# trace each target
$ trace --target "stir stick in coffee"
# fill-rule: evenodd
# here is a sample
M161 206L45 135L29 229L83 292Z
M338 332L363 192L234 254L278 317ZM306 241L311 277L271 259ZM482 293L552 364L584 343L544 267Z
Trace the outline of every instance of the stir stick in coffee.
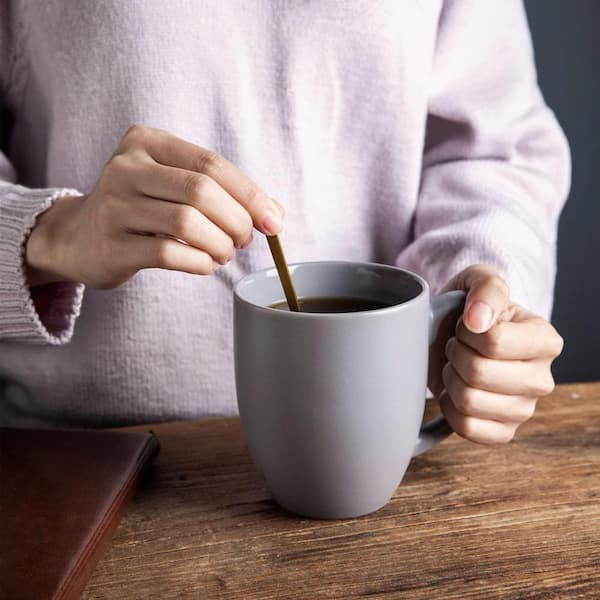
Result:
M300 306L287 264L281 243L278 234L271 236L266 236L281 283L286 299L290 311L301 312Z

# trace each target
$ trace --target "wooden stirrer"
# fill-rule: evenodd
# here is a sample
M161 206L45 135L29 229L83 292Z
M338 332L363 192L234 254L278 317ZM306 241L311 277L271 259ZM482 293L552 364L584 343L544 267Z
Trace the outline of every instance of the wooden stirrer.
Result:
M266 236L269 246L281 283L289 309L296 312L301 312L300 306L287 264L281 243L278 234L271 236Z

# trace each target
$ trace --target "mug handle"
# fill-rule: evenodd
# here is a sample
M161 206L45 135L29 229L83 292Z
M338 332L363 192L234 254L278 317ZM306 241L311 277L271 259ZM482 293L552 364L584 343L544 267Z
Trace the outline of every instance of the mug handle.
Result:
M437 336L441 322L452 312L463 308L466 296L465 292L461 291L450 291L432 299L431 306L429 324L429 345L433 344ZM444 417L440 415L434 418L423 425L421 429L412 456L416 456L428 450L450 435L453 431Z

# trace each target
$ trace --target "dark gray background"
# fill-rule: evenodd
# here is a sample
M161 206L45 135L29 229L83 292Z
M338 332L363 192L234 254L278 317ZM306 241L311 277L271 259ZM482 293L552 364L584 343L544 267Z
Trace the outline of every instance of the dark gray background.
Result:
M539 81L547 102L553 108L570 141L573 163L573 178L571 194L560 221L558 256L558 271L553 322L565 339L563 355L556 361L554 371L557 382L600 380L600 113L600 0L525 0L536 53Z

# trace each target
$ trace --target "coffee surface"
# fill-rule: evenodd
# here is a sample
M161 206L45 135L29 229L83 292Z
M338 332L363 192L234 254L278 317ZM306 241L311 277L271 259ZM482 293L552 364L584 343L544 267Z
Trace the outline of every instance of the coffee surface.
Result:
M393 305L391 303L370 298L354 297L328 297L325 296L321 297L309 297L299 299L300 308L301 312L314 313L345 313L369 311L388 307ZM271 308L288 311L289 309L286 301L282 301L270 305Z

